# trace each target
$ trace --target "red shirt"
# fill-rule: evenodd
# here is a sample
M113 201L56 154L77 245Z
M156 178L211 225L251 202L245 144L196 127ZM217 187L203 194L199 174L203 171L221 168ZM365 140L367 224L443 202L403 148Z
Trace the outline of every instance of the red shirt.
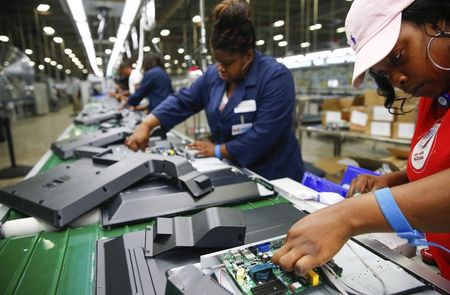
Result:
M415 132L411 144L412 151L409 156L407 168L407 173L409 181L411 182L450 168L450 112L447 107L442 107L436 100L422 97L419 102L418 115ZM443 277L450 280L450 254L436 247L430 246L430 249L438 265ZM437 243L449 249L450 249L450 233L427 233L426 237L429 242Z

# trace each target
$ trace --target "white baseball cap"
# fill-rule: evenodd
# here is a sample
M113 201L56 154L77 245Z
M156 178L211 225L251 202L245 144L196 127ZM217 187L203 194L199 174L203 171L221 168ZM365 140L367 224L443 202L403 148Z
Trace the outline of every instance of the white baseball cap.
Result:
M388 55L395 45L398 39L401 27L402 11L411 4L415 0L354 0L347 15L345 23L346 33L348 42L355 52L356 56L352 81L352 85L357 89L363 81L365 72L371 67L376 64Z

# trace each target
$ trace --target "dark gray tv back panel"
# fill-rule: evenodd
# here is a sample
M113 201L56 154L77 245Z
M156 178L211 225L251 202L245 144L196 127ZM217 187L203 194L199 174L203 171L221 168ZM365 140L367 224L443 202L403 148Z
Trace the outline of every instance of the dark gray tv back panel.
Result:
M234 171L230 169L224 169L215 171L202 173L206 176L210 178L214 190L200 199L193 198L190 193L180 186L177 180L168 178L158 177L148 177L140 181L131 187L121 192L116 196L105 203L102 209L102 223L104 227L108 227L117 226L130 223L135 223L152 218L163 216L168 216L184 212L193 211L219 205L239 203L246 201L265 198L266 197L260 195L257 184L247 176L238 171Z
M102 122L107 121L113 119L120 119L121 117L121 112L120 112L116 110L102 110L99 112L83 112L78 115L74 120L74 123L79 124L86 125L90 125L99 124Z
M149 160L149 155L140 154L135 155L118 160L109 165L98 164L100 157L91 159L81 159L72 164L62 164L48 171L25 180L15 185L6 187L0 190L0 202L20 211L43 220L54 226L59 228L63 227L73 220L92 209L132 184L146 176L150 173Z
M119 141L123 142L127 136L129 136L133 131L127 128L120 127L118 128L111 129L104 131L100 131L92 133L85 134L75 137L66 139L52 143L51 150L60 158L65 160L70 158L74 155L74 151L78 148L85 146L99 147L103 147Z

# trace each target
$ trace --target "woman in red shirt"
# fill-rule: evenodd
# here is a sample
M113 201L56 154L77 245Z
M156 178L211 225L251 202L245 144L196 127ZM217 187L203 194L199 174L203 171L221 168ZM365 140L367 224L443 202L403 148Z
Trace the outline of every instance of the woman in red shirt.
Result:
M441 272L442 276L450 280L450 190L448 184L450 178L450 0L403 0L395 1L383 0L375 1L355 0L347 16L346 23L347 38L356 53L352 85L359 88L367 70L376 79L380 93L386 97L385 107L397 112L404 111L393 107L394 101L404 99L395 96L394 87L400 88L413 96L420 96L417 122L406 171L392 173L377 177L364 175L354 180L349 191L351 195L356 192L365 194L360 197L349 199L311 214L296 223L289 231L283 247L273 256L273 260L287 270L294 270L301 274L330 260L350 237L363 233L392 231L403 232L400 228L415 229L426 234L427 242Z

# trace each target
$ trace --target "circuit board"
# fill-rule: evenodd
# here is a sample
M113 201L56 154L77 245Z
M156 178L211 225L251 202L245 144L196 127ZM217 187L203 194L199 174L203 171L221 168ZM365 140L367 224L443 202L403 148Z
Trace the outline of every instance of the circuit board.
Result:
M233 279L235 284L239 287L243 294L249 295L278 294L282 295L293 294L298 294L320 285L324 283L324 277L320 269L313 269L304 276L300 276L292 272L287 272L277 265L273 264L271 260L274 252L282 246L283 238L271 241L244 248L231 250L220 256L219 258L224 265L228 273ZM340 276L342 272L341 268L331 261L327 264Z

